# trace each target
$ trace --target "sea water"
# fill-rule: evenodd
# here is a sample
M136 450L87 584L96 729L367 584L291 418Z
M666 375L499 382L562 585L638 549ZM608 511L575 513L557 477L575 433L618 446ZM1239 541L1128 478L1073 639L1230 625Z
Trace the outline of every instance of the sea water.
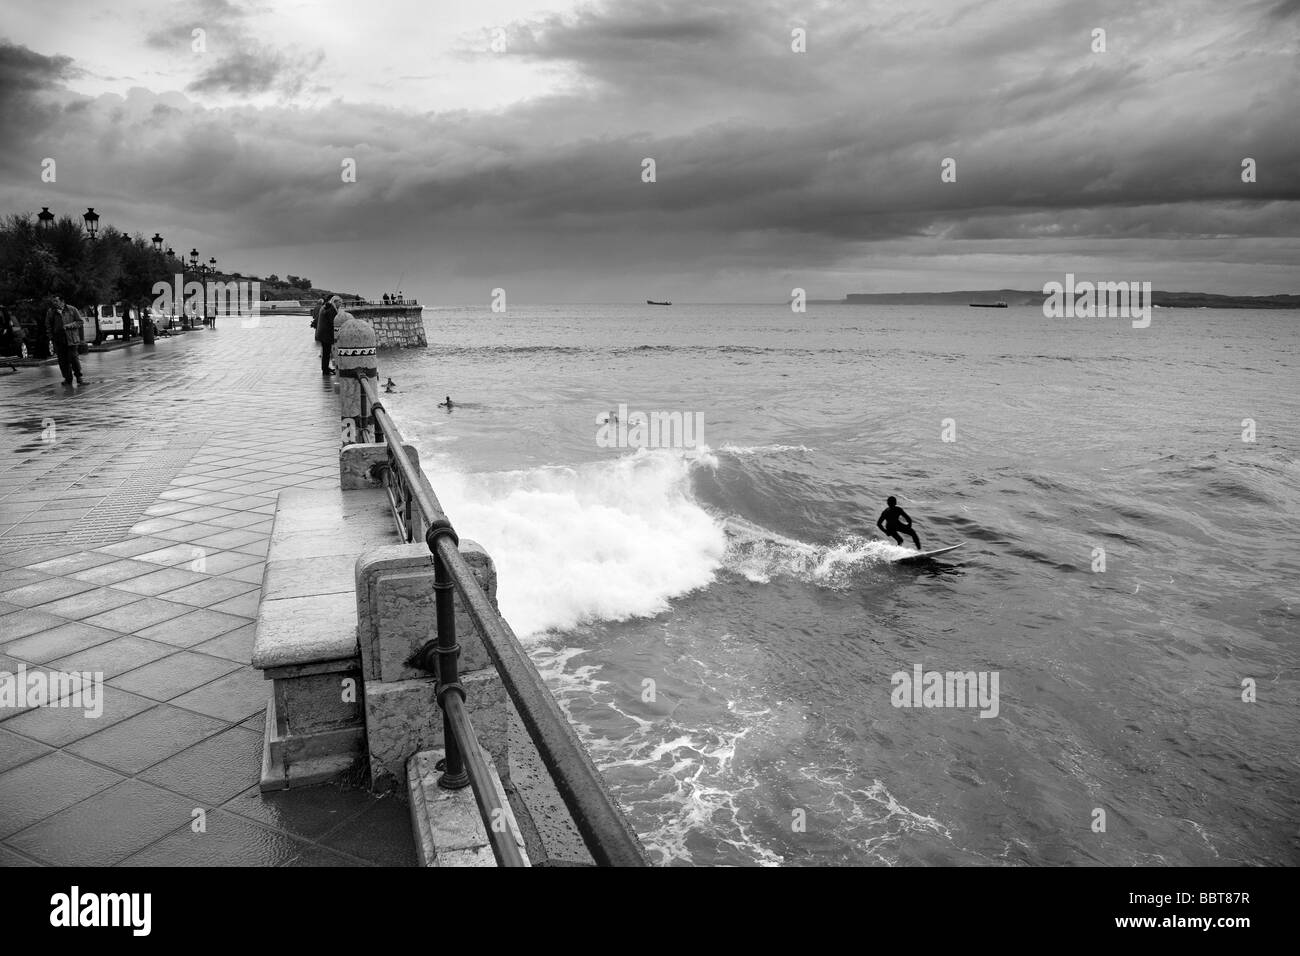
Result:
M1295 312L1156 309L1148 329L1109 319L1049 319L1036 309L813 305L802 315L780 306L580 306L427 309L428 349L382 354L380 372L399 384L387 404L421 451L422 463L461 536L482 542L498 564L500 606L568 713L656 862L679 864L1300 864L1297 714L1300 551L1298 447L1300 319ZM891 677L926 672L998 676L996 717L962 706L898 706ZM698 415L703 439L685 447L610 447L598 431L620 404L632 412ZM913 516L924 548L967 542L932 566L893 565L903 550L873 528L890 494Z

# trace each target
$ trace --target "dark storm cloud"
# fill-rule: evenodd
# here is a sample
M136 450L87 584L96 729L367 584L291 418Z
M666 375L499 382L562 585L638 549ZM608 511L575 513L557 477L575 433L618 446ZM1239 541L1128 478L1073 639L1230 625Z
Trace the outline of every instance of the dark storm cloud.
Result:
M1067 251L1091 240L1295 238L1300 185L1300 145L1287 81L1295 62L1274 32L1281 5L1270 2L1228 11L1207 0L1148 5L990 3L920 12L891 5L810 5L795 18L783 5L659 2L653 5L609 4L508 26L508 56L570 70L567 88L498 111L421 113L337 100L317 109L228 107L211 111L185 96L137 91L85 101L75 120L36 94L60 90L68 66L30 66L23 100L36 115L62 117L37 148L15 139L27 165L54 149L96 151L97 205L149 210L150 221L196 223L233 245L268 247L311 241L374 249L389 244L470 275L589 268L711 270L827 267L891 243L949 243ZM213 62L189 88L196 95L300 89L321 61L249 46ZM1111 53L1091 54L1091 28L1104 23ZM808 54L790 52L790 29L808 28ZM1260 165L1258 183L1241 182L1241 160L1249 155ZM358 182L339 181L343 158L357 160ZM940 183L940 162L956 159L957 182ZM644 157L658 163L658 182L640 182Z
M294 57L259 44L251 44L246 48L219 58L202 72L198 78L187 86L187 91L199 93L230 93L242 95L252 95L274 91L290 97L301 91L323 59L323 54L318 53L313 56Z
M81 71L75 68L70 57L58 55L47 56L4 40L0 40L0 96L11 96L30 91L42 89L79 75Z
M58 118L58 108L46 98L46 91L62 87L65 81L83 75L68 56L44 55L23 46L0 40L0 140L6 144L0 152L0 168L12 176L22 170L24 165L20 158L26 147L38 139Z
M265 42L250 28L249 19L255 8L234 4L228 0L188 0L171 8L165 23L150 30L144 41L151 48L191 53L195 30L202 29L204 46L201 56L210 61L186 88L189 92L204 94L228 94L249 96L273 92L289 98L302 91L323 59L323 53L317 51L310 54L292 53Z

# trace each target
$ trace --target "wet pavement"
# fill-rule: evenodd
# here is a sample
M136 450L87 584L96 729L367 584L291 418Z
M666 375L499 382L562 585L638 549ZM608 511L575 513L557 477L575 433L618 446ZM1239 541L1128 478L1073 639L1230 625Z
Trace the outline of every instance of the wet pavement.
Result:
M282 865L309 866L415 865L408 810L398 801L337 784L261 795L258 788L268 682L248 664L276 496L284 488L337 488L338 400L322 379L306 316L261 317L251 328L232 318L220 326L121 350L81 356L86 385L63 387L56 365L0 372L0 679L21 674L33 688L53 675L89 672L103 677L102 697L95 702L64 686L57 706L33 706L30 693L0 695L0 865Z

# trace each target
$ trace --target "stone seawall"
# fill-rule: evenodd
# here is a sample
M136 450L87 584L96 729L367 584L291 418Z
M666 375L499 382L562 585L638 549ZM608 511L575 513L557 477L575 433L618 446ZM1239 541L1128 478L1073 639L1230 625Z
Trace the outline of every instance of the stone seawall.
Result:
M378 349L427 347L427 340L422 319L422 307L418 305L355 305L344 307L352 314L371 322L376 332Z

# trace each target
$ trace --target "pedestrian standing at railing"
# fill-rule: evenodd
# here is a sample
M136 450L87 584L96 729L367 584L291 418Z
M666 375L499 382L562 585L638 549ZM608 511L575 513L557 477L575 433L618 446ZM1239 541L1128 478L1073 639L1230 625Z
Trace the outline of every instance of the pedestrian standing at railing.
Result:
M335 374L331 366L331 355L335 337L335 319L341 307L341 299L336 294L327 303L323 300L319 311L314 319L316 341L321 344L321 370L323 375L330 375Z

